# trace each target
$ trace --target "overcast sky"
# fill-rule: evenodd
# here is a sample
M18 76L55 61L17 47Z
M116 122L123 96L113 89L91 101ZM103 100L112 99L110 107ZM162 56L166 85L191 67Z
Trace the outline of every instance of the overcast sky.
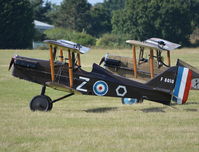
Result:
M105 1L103 0L88 0L89 3L93 4L97 3ZM48 0L48 1L51 1L53 3L59 4L64 0ZM47 0L45 0L46 2Z

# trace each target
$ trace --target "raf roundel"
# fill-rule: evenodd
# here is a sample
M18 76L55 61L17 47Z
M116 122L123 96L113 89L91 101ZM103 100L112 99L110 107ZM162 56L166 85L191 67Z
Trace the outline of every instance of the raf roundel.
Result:
M96 95L100 96L104 96L108 91L108 86L106 82L102 81L98 81L94 83L96 84L93 85L93 90Z

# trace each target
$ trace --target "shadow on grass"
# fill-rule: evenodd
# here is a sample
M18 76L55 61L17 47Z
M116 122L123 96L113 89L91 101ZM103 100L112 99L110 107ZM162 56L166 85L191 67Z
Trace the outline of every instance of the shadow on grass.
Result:
M188 105L195 104L199 104L199 102L187 102L184 104Z
M190 101L186 102L187 103L183 104L183 106L190 105L198 105L199 103L199 102L188 102ZM174 108L174 107L179 106L181 106L179 104L175 103L171 103L171 105L170 106Z
M183 108L184 111L189 112L195 112L199 111L199 109L195 108L189 108L185 106L192 105L198 105L199 103L199 102L188 102L186 103L182 106L187 108L185 109ZM171 107L174 109L178 110L178 108L180 108L181 105L176 104L172 104ZM178 106L179 106L180 107L178 107Z
M101 107L103 108L99 108L84 110L84 111L88 113L103 113L116 110L118 108L116 107Z
M154 107L150 108L140 109L142 112L147 113L153 113L151 112L155 113L159 112L158 113L162 112L160 113L164 113L167 111L163 110L167 107Z
M199 110L197 109L184 109L185 111L190 112L197 112Z

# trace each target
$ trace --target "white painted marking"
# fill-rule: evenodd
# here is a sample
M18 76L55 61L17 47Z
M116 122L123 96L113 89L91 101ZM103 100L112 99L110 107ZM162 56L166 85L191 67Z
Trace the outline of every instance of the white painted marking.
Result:
M80 85L76 87L76 90L84 92L87 92L87 89L83 89L82 87L86 85L90 80L89 78L79 76L81 77L78 78L86 81L83 81Z
M182 104L182 102L183 98L186 85L187 79L188 74L189 70L188 68L184 68L182 77L180 85L179 93L177 101L178 104Z
M127 92L126 86L119 85L116 90L117 95L122 97L125 96L125 95ZM122 90L122 93L119 91Z

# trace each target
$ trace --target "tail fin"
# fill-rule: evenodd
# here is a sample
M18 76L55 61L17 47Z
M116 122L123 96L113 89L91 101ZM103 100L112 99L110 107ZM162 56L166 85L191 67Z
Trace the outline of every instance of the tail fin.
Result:
M192 71L188 68L179 66L175 66L170 68L164 72L160 74L146 84L150 86L151 86L156 90L162 91L168 93L172 95L172 100L178 103L179 104L183 104L187 101L189 93L190 87L191 89Z
M176 66L172 67L168 69L162 73L158 75L153 79L146 83L148 85L152 87L157 90L158 90L172 94L173 90L175 86L175 81L178 69L178 68L179 67Z
M186 103L187 99L188 99L189 91L191 88L192 72L191 70L185 67L183 67L179 66L178 68L178 72L175 85L175 88L174 88L172 100L178 103L178 104L182 104Z

